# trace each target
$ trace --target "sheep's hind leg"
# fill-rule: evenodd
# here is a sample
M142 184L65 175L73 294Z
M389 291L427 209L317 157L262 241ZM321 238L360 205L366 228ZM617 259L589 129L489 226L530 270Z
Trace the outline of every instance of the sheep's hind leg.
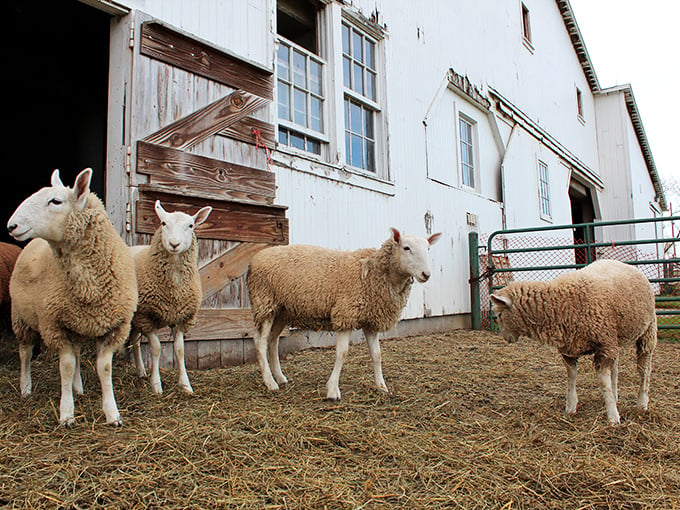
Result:
M648 408L650 383L652 368L653 352L656 346L657 340L657 330L655 322L650 327L637 342L637 369L640 379L640 383L637 401L638 408L646 411Z
M175 361L178 368L178 386L185 392L191 394L193 393L193 389L190 383L186 369L185 363L184 340L184 331L178 327L176 328L172 328L173 342Z
M146 378L147 374L141 352L141 340L142 336L140 331L133 331L130 336L130 347L132 351L133 359L136 369L137 374L139 378Z
M75 365L73 381L73 390L76 394L81 395L84 393L81 372L81 362L80 364L81 346L79 345L74 345Z
M107 420L107 424L115 426L122 426L122 421L117 406L113 389L112 376L112 361L114 352L116 349L113 344L105 344L98 345L96 365L102 392L102 408Z
M275 391L279 389L279 387L272 374L268 359L268 342L274 321L271 317L264 320L260 326L256 330L254 334L254 343L256 350L264 385L270 390Z
M33 343L25 344L19 344L20 372L20 386L21 396L24 397L31 395L32 391L31 366L33 346Z
M577 366L578 358L562 355L562 359L567 372L567 387L566 400L565 413L572 414L576 412L578 401L576 386L577 372Z
M605 403L608 418L610 425L615 425L620 423L620 416L617 408L616 401L613 389L612 378L612 368L614 360L596 354L594 359L596 372L600 383Z
M379 390L385 393L389 393L389 391L384 380L382 369L382 359L378 333L376 332L364 329L364 333L371 358L373 366L376 386Z
M159 367L160 363L161 347L161 343L156 331L146 333L149 343L149 348L151 356L151 370L150 383L153 391L159 395L163 393Z
M74 376L76 368L76 354L71 344L66 343L59 349L59 366L61 381L60 415L59 420L60 424L69 427L75 424L73 390L74 380Z
M341 393L339 387L339 380L342 367L348 351L351 331L340 331L336 333L336 361L332 372L327 382L327 399L337 401L341 400Z
M268 338L268 352L270 365L273 376L279 385L283 385L288 383L288 380L282 371L280 363L279 350L279 339L282 331L286 324L280 320L276 320L274 323Z

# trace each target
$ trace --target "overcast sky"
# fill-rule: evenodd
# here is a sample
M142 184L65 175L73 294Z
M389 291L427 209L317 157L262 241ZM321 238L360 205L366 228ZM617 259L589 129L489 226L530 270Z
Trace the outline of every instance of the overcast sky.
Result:
M680 162L677 149L680 145L680 31L680 0L569 0L602 88L631 83L636 101L657 168L662 178L669 175L680 181Z

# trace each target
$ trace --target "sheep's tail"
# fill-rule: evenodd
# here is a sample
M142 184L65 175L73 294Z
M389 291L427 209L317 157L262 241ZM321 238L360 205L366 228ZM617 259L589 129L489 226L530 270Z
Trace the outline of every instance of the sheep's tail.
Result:
M654 317L650 322L649 326L645 331L638 339L636 344L638 356L642 354L647 354L651 353L655 350L657 343L657 336L658 330L656 318Z

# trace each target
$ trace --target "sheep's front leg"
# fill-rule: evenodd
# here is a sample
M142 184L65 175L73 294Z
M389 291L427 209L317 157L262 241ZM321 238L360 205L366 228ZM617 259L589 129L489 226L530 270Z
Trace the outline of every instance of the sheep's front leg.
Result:
M562 355L562 359L567 372L567 387L566 400L565 413L572 414L576 412L578 400L576 388L577 370L577 366L578 358Z
M182 328L178 327L176 328L172 328L173 342L175 361L178 368L178 385L186 393L192 394L193 390L189 380L185 365L184 338L184 332Z
M369 351L372 361L376 385L379 390L385 393L390 393L383 378L381 352L378 333L370 330L364 330L364 333Z
M269 318L263 321L259 328L256 328L254 335L254 345L256 350L264 385L270 390L275 391L279 389L279 387L272 374L268 359L268 343L274 320Z
M160 366L161 343L156 331L153 331L146 334L149 342L149 349L151 356L151 370L150 383L153 391L158 394L162 394L163 391L161 382L159 364Z
M31 361L33 349L33 344L20 344L19 347L20 369L20 386L21 396L24 397L31 395L32 390L31 367Z
M337 401L341 400L341 393L339 387L339 380L342 367L348 351L351 331L341 331L336 333L336 361L332 372L327 382L327 399Z
M59 349L59 366L61 381L60 415L59 420L61 425L70 427L75 423L74 410L73 388L76 365L76 356L73 347L70 343L66 343Z
M102 408L107 420L107 424L115 426L122 426L122 421L117 406L113 389L112 378L112 359L116 348L114 343L103 343L98 346L96 365L97 371L100 381L102 393Z
M596 354L594 359L596 371L599 380L605 403L608 418L610 425L615 425L620 423L620 416L617 408L616 401L612 386L612 367L615 361Z
M81 345L74 345L75 367L73 381L73 390L76 394L81 395L84 393L81 372L80 356L81 352Z
M279 339L282 331L286 324L280 320L276 320L271 330L268 341L268 346L269 360L273 376L279 385L287 384L288 380L282 371L280 363L279 350Z

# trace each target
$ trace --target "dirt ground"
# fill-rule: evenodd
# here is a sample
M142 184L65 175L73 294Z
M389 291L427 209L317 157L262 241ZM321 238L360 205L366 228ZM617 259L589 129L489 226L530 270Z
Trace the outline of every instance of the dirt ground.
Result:
M577 385L580 401L576 415L564 415L565 372L556 352L526 340L509 346L497 334L459 330L448 333L382 341L385 379L393 394L384 395L375 390L368 351L364 344L352 346L341 378L342 402L325 401L325 382L333 366L334 350L311 350L290 355L282 365L291 382L279 392L271 393L264 388L256 364L189 373L196 394L187 397L178 390L175 371L162 371L165 395L153 395L147 381L137 380L133 366L120 355L114 365L114 388L125 426L116 430L105 425L92 355L83 364L85 395L76 399L77 424L72 429L58 428L59 382L56 355L44 352L33 364L34 395L24 400L18 396L18 363L13 355L0 356L0 508L100 508L389 509L449 508L680 509L680 343L662 342L656 350L649 413L634 409L638 380L632 348L621 361L619 409L625 421L621 426L609 427L590 359L582 359Z

